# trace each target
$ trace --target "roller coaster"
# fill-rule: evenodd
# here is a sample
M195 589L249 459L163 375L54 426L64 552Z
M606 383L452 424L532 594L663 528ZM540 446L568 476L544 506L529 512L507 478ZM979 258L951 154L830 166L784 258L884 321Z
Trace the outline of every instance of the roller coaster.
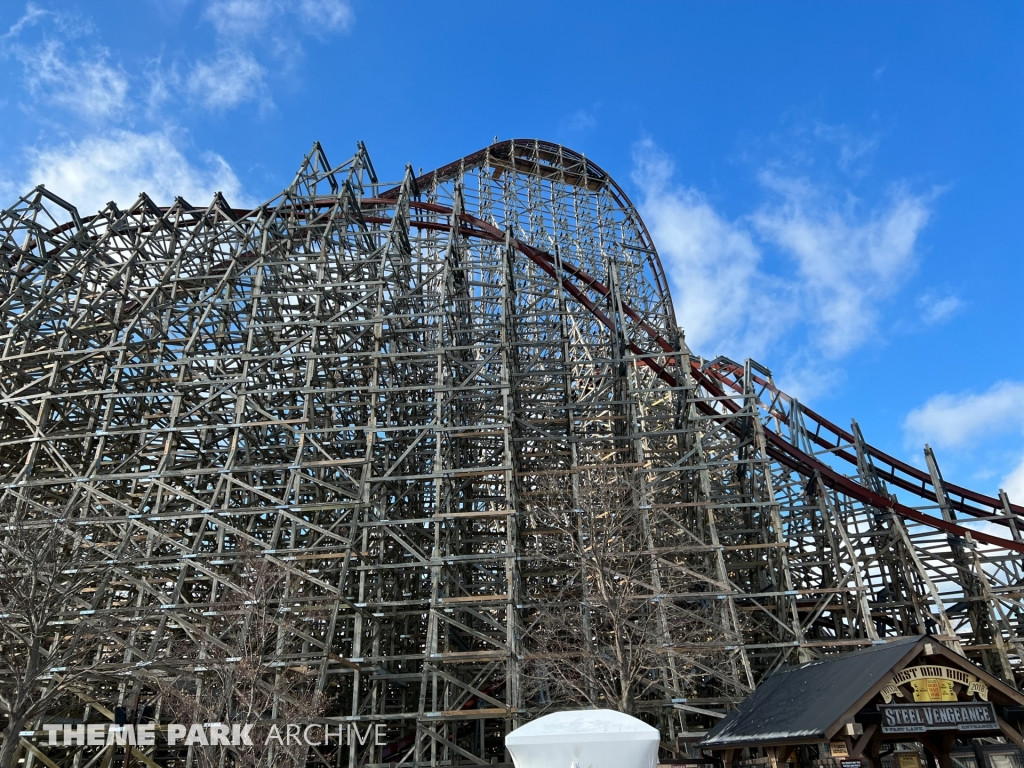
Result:
M17 527L64 528L92 553L90 582L54 621L49 648L85 617L107 616L113 639L89 660L96 681L62 709L24 725L29 732L58 717L102 722L143 707L158 722L166 702L143 671L184 686L217 663L229 668L251 624L246 601L254 556L283 574L272 601L273 638L260 649L269 688L285 668L309 672L324 723L388 724L388 744L349 745L309 759L339 765L480 765L502 760L504 733L550 708L576 706L526 684L551 660L536 633L538 612L553 607L586 620L587 585L582 562L536 512L556 488L568 514L585 504L578 479L594 467L627 467L637 479L630 511L643 534L635 558L645 573L636 586L663 633L635 713L661 728L666 748L709 727L781 665L928 632L1015 687L1022 683L1023 506L946 482L927 446L924 471L872 447L858 426L840 427L780 390L763 364L697 356L686 344L654 242L624 190L591 159L551 142L501 141L429 173L380 182L365 147L338 166L316 144L283 194L253 209L234 208L219 194L205 207L179 198L165 208L143 195L125 210L112 203L92 217L40 186L0 214L0 542ZM98 766L80 747L48 751L25 737L20 753L25 765ZM188 755L137 748L136 757L152 766L189 763ZM14 686L14 665L0 669L0 686Z

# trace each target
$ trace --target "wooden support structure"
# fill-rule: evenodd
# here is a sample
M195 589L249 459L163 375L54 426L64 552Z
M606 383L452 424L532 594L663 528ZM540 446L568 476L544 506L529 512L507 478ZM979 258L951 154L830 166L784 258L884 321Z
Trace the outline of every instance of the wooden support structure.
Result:
M941 768L951 768L953 752L973 749L981 754L976 738L1006 739L1001 751L1024 759L1024 741L1017 726L1024 715L1024 695L929 637L911 637L825 660L782 669L753 694L739 709L726 718L698 745L727 763L741 750L750 757L765 756L772 765L781 763L785 755L812 754L811 762L839 758L851 764L879 768L883 746L890 754L896 745L917 745Z
M65 531L90 547L93 578L57 621L61 627L101 615L128 631L96 652L92 700L101 707L163 706L145 670L196 685L212 653L227 664L246 637L254 559L275 569L279 589L266 601L276 628L263 656L269 690L288 669L309 672L324 717L390 725L388 745L353 746L337 757L362 764L451 765L503 760L502 736L528 717L579 702L552 699L530 682L550 660L536 632L541 611L578 614L582 637L604 631L593 618L593 583L563 533L541 523L541 506L575 514L598 467L628 473L635 481L623 510L637 531L629 589L657 631L658 648L634 707L673 743L677 734L707 731L782 666L928 632L1016 687L1024 610L1018 504L944 482L930 451L927 473L889 456L778 390L767 367L698 355L683 339L655 242L621 186L584 155L546 141L502 141L429 173L381 182L364 147L334 166L317 143L283 193L254 209L237 209L220 195L202 206L181 199L160 208L148 196L86 216L40 186L0 215L0 537L16 525ZM55 715L100 717L94 705ZM73 751L53 758L66 765L83 762Z

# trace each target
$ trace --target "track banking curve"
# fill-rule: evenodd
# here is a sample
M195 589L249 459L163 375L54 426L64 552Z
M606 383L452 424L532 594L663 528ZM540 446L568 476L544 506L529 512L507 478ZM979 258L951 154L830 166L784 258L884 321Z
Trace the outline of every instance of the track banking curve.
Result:
M610 565L637 627L658 628L659 646L641 665L640 713L669 737L708 728L780 666L927 631L1016 686L1024 677L1024 567L1020 504L944 482L930 450L924 472L866 443L856 422L845 430L776 388L770 372L756 362L700 358L685 343L654 241L623 188L584 155L547 141L501 141L418 177L408 166L400 183L379 181L363 145L350 160L332 166L317 143L281 194L254 208L235 208L218 193L205 207L179 198L164 208L144 194L123 210L113 203L91 218L41 187L0 213L0 365L0 508L40 529L59 525L90 540L89 585L61 621L101 612L111 627L135 633L102 659L101 699L132 701L152 669L187 686L210 672L188 660L202 649L228 670L247 638L239 621L256 593L251 562L261 562L283 582L269 598L268 650L253 659L270 679L284 665L306 668L330 705L327 716L358 724L390 721L395 739L362 765L484 765L503 754L503 735L526 720L578 700L551 682L560 658L580 658L623 626L591 597L590 542L613 542ZM582 528L586 506L617 528Z
M808 451L802 450L771 426L772 420L788 424L788 416L761 402L767 417L765 426L769 455L803 476L819 475L825 484L877 509L886 509L905 518L943 531L955 536L1024 553L1024 542L982 532L927 514L901 503L894 495L881 495L840 472ZM612 330L613 323L586 292L592 291L602 298L609 297L609 289L602 282L571 263L532 246L468 214L461 213L463 235L507 242L554 278L560 262L562 286L605 326ZM951 483L943 483L943 491L950 508L1012 529L1014 516L1024 516L1024 506L1007 502ZM881 479L932 503L940 501L931 476L865 442L864 449L876 463L873 469ZM691 360L691 375L708 389L719 391L725 408L739 410L727 394L743 392L729 374L742 373L742 367L724 358L708 363L696 358ZM856 467L858 457L842 446L854 443L854 435L803 406L802 415L813 422L815 428L807 432L808 441ZM416 177L417 186L424 187L450 179L465 169L481 163L488 155L514 158L511 149L528 141L516 139L502 142ZM606 172L583 155L551 143L535 142L586 163L591 177L606 179L625 204L636 210L625 192ZM624 301L623 310L663 353L680 352L653 329ZM674 377L654 361L655 354L631 342L631 349L638 363L650 367L671 386L678 385ZM650 234L637 211L636 216L652 244L656 280L672 304L664 270ZM779 399L791 404L795 400L762 377L755 377L756 382ZM367 205L386 203L397 197L397 186L374 199L362 201ZM452 210L443 206L414 203L410 207L450 214ZM436 224L413 220L411 226L430 227ZM379 217L370 221L383 224L388 220ZM1005 505L1007 514L995 512ZM699 407L711 408L702 402Z
M878 478L928 502L1013 530L1014 538L1010 539L971 529L907 506L890 494L883 495L835 469L811 450L803 450L772 424L790 426L788 413L774 406L778 403L792 404L796 400L778 388L766 377L755 376L756 383L772 396L772 403L760 401L770 457L807 477L818 475L827 486L845 493L863 503L955 536L1024 553L1024 540L1016 533L1015 516L1024 516L1024 506L943 481L941 495L931 475L865 442L862 446ZM650 249L649 262L654 280L670 309L674 306L665 273L649 230L625 191L607 172L583 154L554 143L537 140L511 139L493 144L414 178L415 189L423 189L452 179L498 156L515 165L521 162L515 153L516 147L535 146L538 152L575 160L586 168L586 175L578 177L581 183L608 185L639 224ZM603 325L613 330L613 322L589 293L603 300L609 297L609 289L603 282L572 263L518 239L512 234L462 211L460 231L463 236L508 243L553 278L560 277L563 288ZM721 407L735 412L739 408L729 395L743 396L734 376L742 371L742 366L723 357L710 362L693 356L690 363L693 379L721 396ZM855 442L855 435L801 404L801 416L813 424L805 431L807 443L856 467L859 459L847 448ZM671 386L678 386L677 379L655 360L664 353L689 352L681 341L676 343L661 336L624 300L622 310L658 349L649 351L630 341L631 351L637 363L651 368L656 375ZM361 201L367 224L390 225L390 217L373 214L372 210L392 205L399 198L399 185ZM447 215L455 213L449 206L413 201L409 203L410 211ZM411 218L408 226L418 229L449 229L438 222ZM254 215L258 209L229 208L239 220ZM53 229L55 234L89 222L75 219ZM313 207L331 208L336 202L334 196L315 200ZM707 403L698 403L698 408L710 413ZM212 267L212 275L222 265Z

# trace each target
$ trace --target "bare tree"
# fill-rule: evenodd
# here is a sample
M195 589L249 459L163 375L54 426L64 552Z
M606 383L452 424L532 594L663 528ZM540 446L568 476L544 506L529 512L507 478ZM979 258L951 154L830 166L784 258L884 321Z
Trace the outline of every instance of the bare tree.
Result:
M35 719L54 709L59 702L86 688L86 681L99 675L103 660L118 647L117 634L98 616L89 600L95 597L105 567L105 554L94 552L87 541L63 521L45 518L28 520L5 506L0 512L0 711L6 719L0 751L0 768L12 768L18 749L20 732Z
M677 601L662 599L662 589L656 585L657 555L651 548L649 509L645 503L642 474L634 468L596 467L578 472L577 477L542 478L537 487L536 502L532 510L534 532L548 541L536 550L551 552L547 566L542 563L536 569L547 573L532 600L537 607L528 631L531 651L526 670L527 694L539 703L561 706L586 705L634 713L639 702L658 688L668 688L672 665L672 647L695 637L695 625Z
M182 723L228 723L241 727L252 724L251 745L189 747L189 764L204 768L227 765L249 768L265 766L306 766L309 748L266 739L272 725L277 725L284 739L284 724L308 723L323 714L326 706L316 691L316 671L289 657L289 651L302 643L297 597L288 570L257 553L244 551L238 555L237 578L231 589L217 601L221 632L190 637L185 643L160 654L173 665L154 665L148 681L163 699L161 720Z

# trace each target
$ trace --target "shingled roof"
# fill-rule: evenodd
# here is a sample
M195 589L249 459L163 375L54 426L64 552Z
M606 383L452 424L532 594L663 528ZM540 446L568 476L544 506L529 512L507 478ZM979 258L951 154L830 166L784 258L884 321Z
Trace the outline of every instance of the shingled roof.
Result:
M930 638L922 637L908 637L892 642L791 667L784 667L762 683L750 697L712 729L701 743L702 747L717 748L773 742L827 740L837 722L878 685L907 657L913 655L919 643Z

